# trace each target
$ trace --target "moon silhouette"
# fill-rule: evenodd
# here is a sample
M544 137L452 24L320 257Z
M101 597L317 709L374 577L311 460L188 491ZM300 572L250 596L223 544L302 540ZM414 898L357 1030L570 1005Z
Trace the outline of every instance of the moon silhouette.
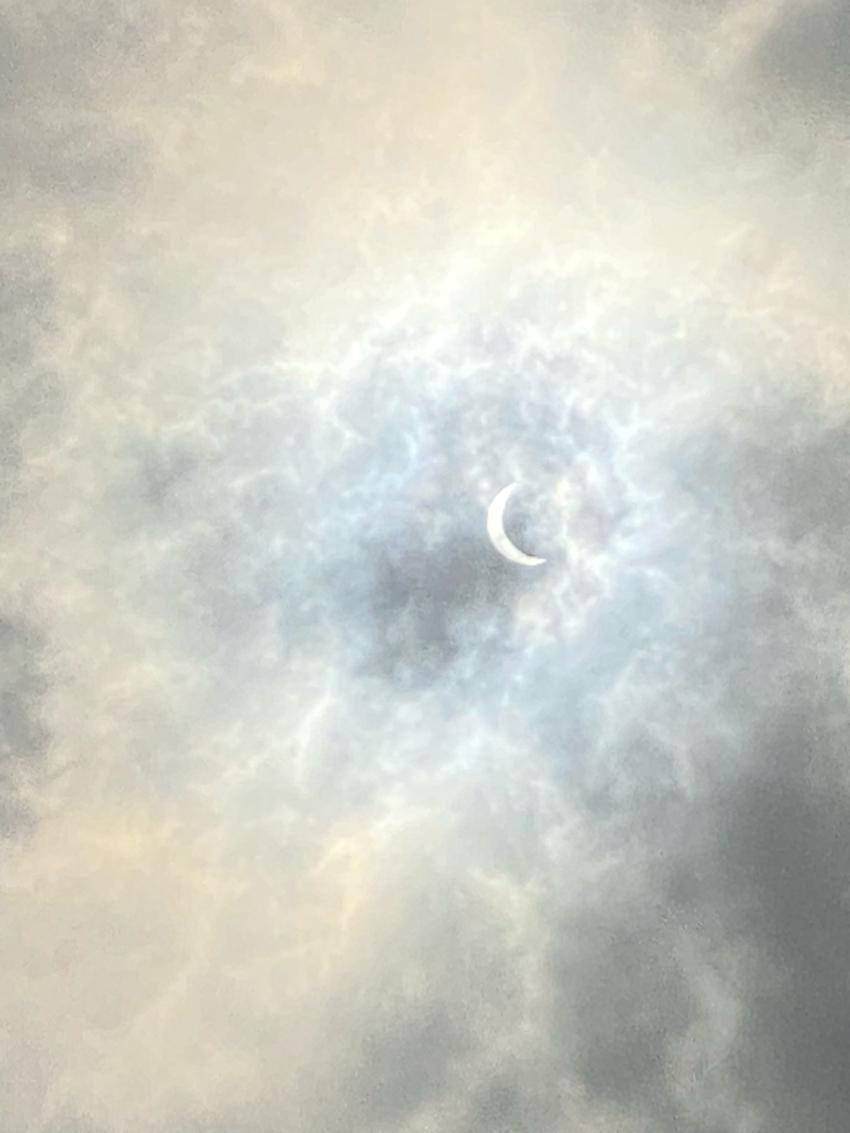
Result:
M525 553L510 540L504 528L504 513L508 501L518 486L518 482L513 482L499 491L490 504L487 513L487 533L494 547L504 558L513 563L525 566L533 566L545 563L545 559Z

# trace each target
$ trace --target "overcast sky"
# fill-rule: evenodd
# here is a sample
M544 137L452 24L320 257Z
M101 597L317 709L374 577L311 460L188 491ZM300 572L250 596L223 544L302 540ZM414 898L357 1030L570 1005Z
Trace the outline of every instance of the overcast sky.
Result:
M185 0L0 0L0 1123L4 1133L839 1133L850 1130L850 600L850 10L844 0ZM486 539L487 501L514 480L507 533L547 563L530 569L504 561Z

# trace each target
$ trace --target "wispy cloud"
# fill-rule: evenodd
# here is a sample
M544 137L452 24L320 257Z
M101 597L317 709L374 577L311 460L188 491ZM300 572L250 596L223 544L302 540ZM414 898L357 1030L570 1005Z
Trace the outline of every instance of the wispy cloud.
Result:
M8 1133L345 1133L841 1131L850 1126L843 981L847 839L847 438L846 19L839 4L510 3L502 5L311 3L130 4L6 4L0 18L0 132L4 153L0 288L0 790L0 1098ZM483 529L487 500L513 479L512 531L548 562L527 572L498 558Z

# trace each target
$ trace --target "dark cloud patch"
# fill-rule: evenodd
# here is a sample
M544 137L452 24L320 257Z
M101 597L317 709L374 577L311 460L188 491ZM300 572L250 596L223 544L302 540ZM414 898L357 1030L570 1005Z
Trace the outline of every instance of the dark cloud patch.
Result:
M698 1017L676 943L676 928L685 927L709 947L727 947L747 958L743 987L737 985L743 1020L723 1064L727 1088L765 1113L771 1129L790 1132L808 1126L836 1132L846 1126L850 1101L845 1080L848 1003L842 959L850 925L846 895L850 850L847 784L843 766L850 737L850 706L844 684L828 660L813 652L804 626L783 615L800 643L791 659L760 622L723 636L727 652L714 658L710 671L724 673L733 711L723 721L734 728L733 760L701 729L677 755L690 766L692 786L687 793L671 772L671 747L651 735L662 718L654 705L646 722L623 733L612 783L621 791L614 807L595 811L595 833L627 862L613 892L593 895L606 908L562 927L563 937L581 941L557 977L560 988L580 987L563 1014L577 1021L576 1050L589 1088L660 1129L726 1129L682 1113L670 1078L674 1045ZM758 661L736 677L735 655L755 631ZM664 698L679 694L668 684Z
M13 500L22 465L22 457L20 441L20 421L10 414L0 425L0 519L5 518L5 512Z
M0 355L7 366L18 368L30 363L44 336L55 328L57 284L54 268L38 244L25 242L6 249L0 260Z
M166 89L173 94L185 89L184 83L208 74L209 52L214 52L218 62L232 62L242 48L255 41L259 26L265 32L271 26L260 5L219 3L213 6L189 4L177 11L161 1L142 5L115 0L62 4L49 0L42 0L29 6L8 6L2 17L3 85L7 109L58 107L71 110L114 106L114 100L154 99Z
M21 782L36 774L50 742L50 735L43 716L44 700L48 686L43 664L43 640L26 620L2 618L0 622L0 832L4 835L14 833L29 824L30 819L20 799Z
M741 1022L719 1072L729 1098L745 1099L778 1132L817 1127L838 1133L850 1119L850 1098L845 1079L850 1008L841 961L850 926L846 889L850 850L846 754L850 740L850 703L840 664L808 615L841 594L834 562L845 549L847 516L845 430L841 422L824 423L811 408L775 404L757 414L742 410L721 429L710 427L690 444L687 489L701 506L683 529L693 541L653 560L665 581L659 596L692 592L690 604L658 605L640 649L631 651L630 703L614 698L604 730L588 728L588 759L573 765L572 787L591 816L598 850L623 862L615 881L588 895L585 908L557 923L555 955L557 1000L563 1038L588 1090L628 1119L658 1130L723 1130L732 1127L713 1115L700 1118L682 1108L682 1083L675 1081L675 1052L702 1011L681 961L679 932L693 932L703 945L746 958L733 993L740 1005ZM790 551L802 540L819 549L798 561Z
M352 1061L345 1111L338 1128L391 1130L445 1090L451 1067L473 1042L462 1017L453 1004L441 1001L441 995L430 996L427 1003L417 1005L405 1002L405 995L387 987L357 1028L350 1033L351 1045L342 1062Z
M66 215L69 207L102 223L97 211L126 199L145 177L158 138L148 131L145 115L150 108L163 105L174 116L180 106L225 81L249 48L264 36L274 36L274 22L259 4L188 5L178 11L160 1L140 6L116 0L63 4L46 1L30 5L8 5L0 18L0 131L4 155L0 184L31 207L34 193Z
M754 59L755 66L762 77L769 82L777 94L784 94L793 100L799 98L850 111L850 12L842 0L817 0L817 2L787 7L761 43Z
M116 455L116 468L109 482L104 485L105 504L111 521L122 527L129 533L146 529L160 532L170 525L182 523L197 511L197 501L214 466L214 459L192 438L170 440L130 435L123 440Z
M64 400L61 379L53 366L43 360L57 324L58 272L51 256L38 241L11 239L0 256L0 367L2 374L0 385L0 521L17 497L18 484L24 461L22 445L25 432L56 417L61 411Z
M4 69L4 88L7 109L31 109L40 105L87 106L92 101L100 101L124 69L139 68L145 57L144 27L132 19L132 8L117 3L98 2L85 5L33 4L26 15L12 7L3 16Z
M3 688L0 697L2 704L2 732L0 736L0 754L5 759L27 759L42 754L48 741L47 732L37 715L46 686L39 662L41 643L30 627L19 622L0 621L0 645L3 657Z
M809 398L780 399L773 402L738 406L724 421L709 426L690 438L673 462L679 471L680 483L697 499L708 522L734 525L732 532L758 537L769 536L790 543L812 536L833 547L843 544L850 521L850 497L845 489L850 468L850 423L835 417L824 418Z
M534 1128L543 1131L557 1128L561 1115L560 1109L554 1097L541 1096L535 1089L533 1068L522 1064L504 1067L489 1076L472 1098L470 1108L465 1118L466 1128L478 1133L511 1133L515 1130Z
M110 127L103 121L72 120L66 123L47 124L36 136L30 131L23 134L7 133L5 151L7 155L6 174L17 188L32 190L57 198L67 207L75 201L88 208L103 203L104 199L135 185L146 167L147 143L129 130Z
M850 924L845 890L850 854L848 795L843 765L850 736L850 712L844 687L806 668L780 704L764 714L754 703L747 715L750 730L741 733L738 762L697 774L695 798L669 782L665 793L660 768L669 763L645 734L635 734L632 756L647 782L643 793L634 790L619 799L615 815L596 814L595 833L623 863L614 880L587 895L587 909L558 922L556 956L557 1015L563 1020L563 1035L587 1088L631 1120L644 1119L657 1130L726 1130L727 1124L681 1110L681 1083L675 1083L675 1051L701 1012L681 963L680 931L694 932L704 947L729 949L747 959L735 991L740 996L741 1022L722 1064L727 1090L765 1114L771 1128L784 1133L811 1126L837 1133L846 1126L850 1101L845 1080L848 1003L843 957Z
M791 1132L806 1125L837 1133L850 1122L850 1093L845 1072L850 1050L850 996L844 971L850 924L846 881L850 867L850 804L844 765L850 739L850 708L844 688L825 674L802 676L783 704L752 737L751 766L723 799L723 814L718 816L719 843L717 852L718 910L730 932L747 940L759 958L746 991L746 1007L737 1062L746 1089L762 1101L774 1129Z
M119 194L136 185L146 167L147 145L140 132L121 120L120 80L126 81L135 68L137 77L144 76L144 27L134 31L125 6L101 4L71 6L34 5L26 15L11 8L1 17L3 49L0 64L0 134L4 155L2 184L10 198L19 200L21 209L31 210L35 200L54 211L58 223L67 223L69 211L95 213Z
M415 541L416 530L399 532L382 544L363 543L356 558L341 562L330 577L356 667L389 680L400 687L411 687L451 676L463 686L480 681L487 666L510 636L511 596L520 592L517 570L498 557L479 535L453 525L443 539L429 546ZM471 662L473 674L462 672Z
M562 990L558 1005L575 1044L572 1054L583 1082L592 1095L614 1105L633 1120L650 1120L656 1129L682 1129L682 1120L670 1088L668 1065L675 1042L682 1037L695 1014L684 976L678 969L669 940L660 924L649 922L639 905L628 905L612 917L610 913L583 918L568 927L572 937L580 939L579 951L558 980Z
M167 446L145 446L140 450L137 470L137 485L139 500L154 514L167 514L171 505L179 495L184 485L197 471L200 459L190 448L177 445Z

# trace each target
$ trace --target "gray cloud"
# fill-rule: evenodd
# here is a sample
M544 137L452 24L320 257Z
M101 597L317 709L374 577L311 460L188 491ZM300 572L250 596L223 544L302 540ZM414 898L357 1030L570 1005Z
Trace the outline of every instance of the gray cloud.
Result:
M828 105L837 104L840 109L846 109L850 89L847 85L847 58L850 51L850 20L845 6L832 0L820 0L796 9L789 9L787 16L772 27L759 46L755 61L759 73L768 81L775 92L786 92L792 99L799 97Z
M38 777L50 739L43 712L47 683L44 672L43 644L35 630L22 619L0 621L0 639L2 643L3 665L0 681L0 774L3 786L0 811L0 829L5 837L26 827L31 817L25 802L27 781Z

